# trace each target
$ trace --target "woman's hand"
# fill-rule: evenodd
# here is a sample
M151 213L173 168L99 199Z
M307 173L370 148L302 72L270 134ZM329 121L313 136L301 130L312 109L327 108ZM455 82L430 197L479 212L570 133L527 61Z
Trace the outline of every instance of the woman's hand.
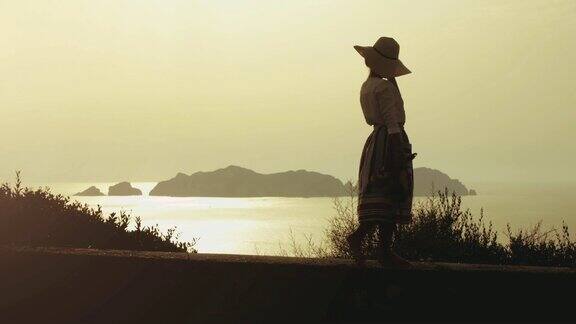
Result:
M387 149L386 153L385 170L389 172L396 173L405 167L408 160L405 150L406 144L402 132L388 134L387 144L386 145Z
M390 187L393 193L393 197L398 201L404 201L410 194L410 175L408 172L407 167L410 161L414 156L411 152L410 146L406 141L404 134L400 132L396 133L388 134L386 158L384 169L389 175Z

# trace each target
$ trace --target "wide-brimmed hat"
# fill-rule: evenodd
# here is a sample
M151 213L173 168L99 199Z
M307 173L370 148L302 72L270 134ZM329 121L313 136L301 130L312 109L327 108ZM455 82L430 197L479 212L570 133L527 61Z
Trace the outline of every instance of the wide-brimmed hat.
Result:
M373 46L354 46L357 52L364 57L366 65L377 73L384 77L396 77L411 73L411 71L398 59L399 55L400 46L393 38L385 37L380 37Z

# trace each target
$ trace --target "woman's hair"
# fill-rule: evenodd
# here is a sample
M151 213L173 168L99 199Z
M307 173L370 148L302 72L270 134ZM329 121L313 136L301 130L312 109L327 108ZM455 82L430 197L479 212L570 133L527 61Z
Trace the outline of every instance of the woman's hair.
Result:
M382 78L380 75L373 70L369 68L368 70L369 74L369 76L376 76Z
M368 77L375 76L375 77L384 78L384 77L379 74L375 71L369 68L368 69ZM385 79L391 82L398 90L398 92L400 92L400 88L398 85L398 81L397 83L396 78L392 77L391 78L387 77ZM400 93L400 96L402 96L402 93Z
M399 91L401 97L401 93L397 82L395 77L386 77L386 79L392 83ZM383 78L383 77L373 70L371 69L369 69L369 76L374 76L378 77Z

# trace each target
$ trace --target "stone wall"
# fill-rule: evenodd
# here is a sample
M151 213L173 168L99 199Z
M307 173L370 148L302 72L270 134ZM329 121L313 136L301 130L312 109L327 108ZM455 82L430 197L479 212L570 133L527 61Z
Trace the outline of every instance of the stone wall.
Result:
M383 322L422 322L521 321L574 321L573 298L576 286L576 270L556 268L489 266L429 263L419 263L411 270L382 269L373 264L361 269L345 260L324 260L255 256L163 253L44 248L0 247L0 323L191 323L214 322L285 323L374 321Z

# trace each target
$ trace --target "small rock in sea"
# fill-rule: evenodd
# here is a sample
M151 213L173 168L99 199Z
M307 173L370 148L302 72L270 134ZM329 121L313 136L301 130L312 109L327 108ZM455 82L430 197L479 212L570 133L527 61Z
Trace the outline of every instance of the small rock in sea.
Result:
M122 182L115 185L109 187L108 194L110 196L129 196L138 195L136 196L142 195L142 194L141 190L133 187L132 186L129 182Z
M85 190L77 193L73 196L104 196L105 194L100 191L101 190L94 186L91 186Z

